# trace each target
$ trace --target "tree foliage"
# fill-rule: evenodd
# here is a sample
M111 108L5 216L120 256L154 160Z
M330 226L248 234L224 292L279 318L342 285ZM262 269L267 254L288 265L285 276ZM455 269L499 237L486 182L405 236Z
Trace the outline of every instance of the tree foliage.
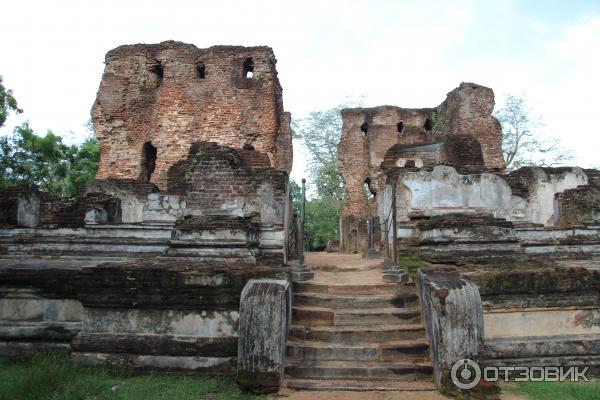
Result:
M343 182L337 167L337 145L340 139L342 125L341 110L349 105L343 104L328 110L311 112L306 118L294 121L293 125L295 137L301 139L309 154L308 166L309 170L309 182L314 189L314 195L307 199L305 211L306 217L305 227L306 249L311 250L323 250L328 240L339 240L339 212L344 200L344 191Z
M90 135L81 145L67 145L62 142L62 138L49 131L43 136L36 135L27 122L22 125L16 127L12 137L4 136L0 138L0 188L18 184L37 184L41 190L64 196L73 195L82 184L94 179L98 167L99 157L99 150L95 137Z
M337 144L339 143L342 126L341 110L347 106L343 104L327 110L311 112L306 118L294 121L293 125L295 136L301 139L309 154L308 166L310 179L316 190L317 197L329 197L337 199L339 209L340 208L344 193L342 180L337 167Z
M36 134L27 122L14 129L12 136L0 135L0 188L21 184L37 184L41 190L64 196L73 195L85 183L94 179L99 164L99 148L90 124L88 124L89 135L85 141L78 145L68 145L64 144L61 137L49 131L43 136ZM11 111L18 113L23 112L18 107L12 92L4 87L0 77L0 126L2 126Z
M537 131L542 125L540 117L533 117L524 99L513 95L508 95L502 105L494 114L501 124L502 128L502 148L507 170L513 170L525 166L555 166L564 164L573 158L573 154L562 146L559 140L553 137L542 137Z
M2 83L3 79L0 75L0 127L4 125L8 116L10 111L17 113L21 113L23 111L18 107L16 99L13 96L11 90L4 87Z

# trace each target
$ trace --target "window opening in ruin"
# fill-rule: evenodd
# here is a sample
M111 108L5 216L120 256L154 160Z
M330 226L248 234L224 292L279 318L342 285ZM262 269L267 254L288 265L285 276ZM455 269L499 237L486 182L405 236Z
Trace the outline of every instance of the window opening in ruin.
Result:
M364 122L360 127L362 133L366 136L368 132L368 122Z
M152 72L156 77L159 84L163 81L164 72L162 64L158 61L155 64L150 67L150 72Z
M146 142L143 146L142 151L141 170L140 175L140 179L145 181L149 181L155 169L156 163L157 153L157 149L150 142Z
M243 149L246 150L255 150L254 146L250 144L246 143L245 145L244 143Z
M248 78L253 78L254 72L254 63L252 58L248 58L244 61L243 66L243 77Z
M371 186L371 178L367 178L364 183L363 185L365 193L367 197L367 200L368 204L372 204L376 195L376 193Z
M404 126L402 121L398 123L397 124L397 133L401 134L403 131Z
M427 131L431 131L433 126L431 119L427 118L424 125L424 129Z
M205 79L205 66L203 63L199 63L196 67L196 70L198 78L203 79Z

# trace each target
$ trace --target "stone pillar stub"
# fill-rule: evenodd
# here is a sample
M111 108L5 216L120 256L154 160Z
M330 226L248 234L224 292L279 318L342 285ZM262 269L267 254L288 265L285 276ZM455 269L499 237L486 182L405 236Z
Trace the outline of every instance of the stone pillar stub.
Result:
M241 389L257 393L266 393L278 391L283 381L285 361L285 353L291 309L291 286L287 280L264 279L251 279L245 286L241 294L240 307L240 319L238 349L238 363L237 382Z

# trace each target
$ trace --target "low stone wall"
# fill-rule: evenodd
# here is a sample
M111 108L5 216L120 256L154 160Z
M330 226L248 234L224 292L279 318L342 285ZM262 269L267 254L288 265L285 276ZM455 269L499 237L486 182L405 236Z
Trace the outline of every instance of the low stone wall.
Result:
M436 383L441 390L454 392L458 390L449 377L453 364L464 359L474 360L482 368L486 366L510 367L523 366L570 366L589 367L592 372L600 372L600 262L591 260L565 261L554 262L530 260L517 265L512 262L464 265L458 268L438 265L419 270L418 277L423 317L429 338ZM472 389L486 393L493 389L484 382Z
M533 260L516 265L489 265L484 270L480 267L464 268L463 274L478 285L483 302L485 333L484 357L486 364L511 366L515 365L588 366L596 370L600 369L600 266L596 260L537 261Z
M237 263L205 263L174 261L143 261L124 263L106 263L66 260L5 260L0 260L0 355L19 356L41 348L50 348L71 351L77 361L87 364L119 364L138 372L152 371L209 374L230 374L235 371L238 348L241 291L249 280L274 279L288 282L288 268L273 268Z

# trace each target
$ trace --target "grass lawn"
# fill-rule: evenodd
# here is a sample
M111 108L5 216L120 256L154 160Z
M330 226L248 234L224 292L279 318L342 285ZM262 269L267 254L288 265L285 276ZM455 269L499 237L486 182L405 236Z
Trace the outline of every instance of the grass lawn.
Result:
M103 400L107 399L148 400L197 400L201 399L212 400L241 399L256 400L267 398L241 393L232 378L225 377L221 378L205 377L148 375L142 376L117 376L109 374L105 368L87 368L74 365L68 355L49 353L39 353L25 360L16 362L0 359L0 400ZM111 389L117 385L121 388L117 393Z
M522 382L515 385L505 385L502 387L503 391L525 396L530 400L600 400L600 380L596 379L592 379L589 383L583 382L566 382L562 383L556 382Z

